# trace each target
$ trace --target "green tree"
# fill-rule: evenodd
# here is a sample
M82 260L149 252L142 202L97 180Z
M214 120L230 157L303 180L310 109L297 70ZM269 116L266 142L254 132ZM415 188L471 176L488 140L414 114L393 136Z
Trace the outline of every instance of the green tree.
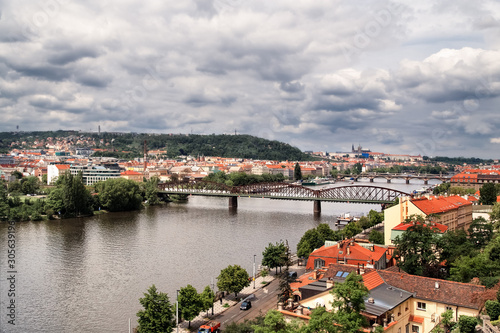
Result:
M410 274L417 275L432 276L431 272L439 271L435 269L439 264L439 250L437 246L439 240L435 228L424 224L423 218L417 215L413 215L404 222L413 224L401 236L397 236L394 241L396 248L396 255L398 258L398 266L406 272Z
M206 286L203 291L200 295L200 297L202 305L201 311L207 311L207 315L208 314L208 310L213 307L213 305L215 297L213 290L208 286Z
M21 182L21 189L22 193L27 194L33 194L37 193L40 187L40 182L38 178L38 177L33 176L29 176L21 179L20 184Z
M297 255L300 259L301 257L307 258L315 249L319 248L324 245L326 240L336 241L341 239L341 234L332 230L331 229L328 224L324 223L317 227L312 229L307 230L301 238L297 246Z
M282 242L275 245L271 243L266 247L262 254L263 254L262 265L271 268L269 269L275 268L277 273L277 268L282 266L284 264L283 259L283 255L286 250L285 246Z
M374 244L379 244L383 245L384 243L384 235L383 233L378 231L374 229L370 231L369 237L369 241Z
M254 333L289 333L300 332L301 325L296 320L291 323L287 323L282 313L274 309L272 309L266 313L263 322L259 325L253 325L252 327Z
M325 307L318 307L313 310L310 316L309 324L304 328L304 333L337 333L339 329L334 323L332 313L327 311Z
M496 300L487 300L485 304L485 308L488 315L489 317L490 315L491 320L498 320L500 316L500 302Z
M175 326L174 308L170 303L167 293L158 292L154 284L152 285L144 295L144 297L139 299L141 305L143 306L144 310L140 310L137 314L139 323L138 330L139 333L158 333L171 332Z
M301 169L299 163L296 163L294 169L294 179L297 180L301 180L303 178Z
M490 220L492 221L493 225L496 230L500 229L500 203L496 202L493 206L490 215Z
M485 220L483 217L479 217L474 219L468 230L470 242L477 248L480 249L486 246L493 236L493 225Z
M244 288L250 285L250 281L249 276L245 269L242 268L238 265L231 265L220 271L222 272L218 275L217 287L221 290L236 294L235 295L237 298L237 294Z
M479 203L485 205L493 205L497 200L497 192L494 184L492 183L485 183L480 189L480 194Z
M8 218L9 214L10 207L9 207L7 195L7 189L4 182L0 180L0 220L5 220Z
M449 333L455 324L456 323L452 321L453 317L453 310L449 309L447 310L441 314L441 324L443 325L444 331L445 333Z
M200 296L197 291L193 286L188 284L187 286L180 289L179 294L179 302L178 300L179 308L179 314L181 318L188 321L188 328L190 328L191 320L195 318L204 307Z
M463 315L462 314L459 318L458 326L459 326L460 333L473 333L475 332L475 328L478 323L477 318Z
M68 173L59 176L56 182L56 188L48 195L47 205L57 213L64 217L69 217L87 215L92 214L92 203L93 201L90 192L85 187L82 180L81 173L75 176Z
M19 180L23 177L23 175L20 171L16 170L12 172L11 175L15 177L18 181Z
M110 211L127 211L140 209L142 205L142 199L139 186L137 182L123 178L110 178L105 181L95 184L95 188L99 195L99 201L104 208Z
M351 238L358 234L362 231L362 228L355 222L349 222L341 231L341 232L345 237L346 238Z
M330 293L333 295L334 300L332 303L333 308L337 310L332 312L332 316L333 322L338 323L338 332L359 333L361 329L366 324L366 320L360 312L365 309L364 300L368 295L368 290L362 281L362 277L351 271L343 283L336 283Z
M157 177L151 177L150 179L143 183L141 183L141 187L143 198L147 203L149 205L156 205L160 203L160 201L158 195L158 188L159 178Z
M296 278L290 274L289 267L292 265L290 252L289 250L288 241L285 245L285 251L281 253L281 262L284 268L279 277L279 291L277 295L278 301L285 303L288 299L292 297L291 283L296 282Z

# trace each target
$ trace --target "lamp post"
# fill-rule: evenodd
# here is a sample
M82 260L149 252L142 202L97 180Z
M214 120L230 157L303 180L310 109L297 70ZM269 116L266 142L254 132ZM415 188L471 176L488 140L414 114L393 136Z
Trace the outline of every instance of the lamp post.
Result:
M179 309L178 309L179 307L179 303L178 298L179 290L177 290L176 301L176 327L177 333L179 332Z
M256 273L255 264L256 255L254 253L253 269L253 289L255 289L255 277Z

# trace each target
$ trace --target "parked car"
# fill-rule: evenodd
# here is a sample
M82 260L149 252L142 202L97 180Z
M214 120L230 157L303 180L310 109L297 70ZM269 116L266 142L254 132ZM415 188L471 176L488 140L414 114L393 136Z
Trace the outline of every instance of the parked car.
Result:
M251 301L247 300L246 300L241 303L240 310L248 310L250 309L252 305L251 306Z

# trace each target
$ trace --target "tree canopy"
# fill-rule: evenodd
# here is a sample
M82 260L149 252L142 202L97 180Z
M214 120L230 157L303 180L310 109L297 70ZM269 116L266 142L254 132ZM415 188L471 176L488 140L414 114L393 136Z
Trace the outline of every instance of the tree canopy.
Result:
M250 280L247 271L238 265L230 265L222 270L218 277L217 286L220 290L229 292L234 293L236 298L239 292L244 288L250 285Z
M274 244L271 243L266 247L262 254L263 254L262 265L271 268L275 268L277 274L277 268L283 266L284 262L284 256L286 248L283 242Z
M110 211L127 211L140 209L142 205L142 198L140 188L137 182L123 178L110 178L105 181L101 182L95 184L95 189L99 196L99 201L102 207Z
M166 293L158 292L154 284L152 285L144 295L144 297L139 299L140 303L144 309L137 312L139 326L138 327L138 333L158 333L171 332L175 326L174 307L172 306Z
M179 306L179 313L180 317L189 322L188 326L190 328L191 320L195 318L204 307L201 297L196 290L192 285L188 284L187 286L180 289L178 302Z

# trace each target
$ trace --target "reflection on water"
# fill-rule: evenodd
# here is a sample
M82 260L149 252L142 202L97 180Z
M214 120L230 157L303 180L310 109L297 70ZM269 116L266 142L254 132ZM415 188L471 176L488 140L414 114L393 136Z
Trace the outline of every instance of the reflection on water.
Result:
M138 212L105 214L90 218L53 221L16 223L17 245L18 279L16 287L17 327L6 326L7 286L4 282L7 269L5 261L7 224L0 224L1 265L0 326L3 332L127 332L129 318L136 322L136 312L141 308L138 300L152 283L170 295L172 302L177 289L191 283L200 291L228 265L237 264L252 272L253 256L257 254L257 263L262 259L262 252L269 243L287 239L293 251L305 231L322 223L328 223L333 227L334 217L345 212L366 213L371 209L380 210L380 205L323 203L321 216L313 217L313 202L239 198L237 210L228 209L228 198L190 197L187 203L173 203L160 207L151 207ZM390 185L385 182L370 184L410 191L421 188L422 184L405 185L394 180Z

